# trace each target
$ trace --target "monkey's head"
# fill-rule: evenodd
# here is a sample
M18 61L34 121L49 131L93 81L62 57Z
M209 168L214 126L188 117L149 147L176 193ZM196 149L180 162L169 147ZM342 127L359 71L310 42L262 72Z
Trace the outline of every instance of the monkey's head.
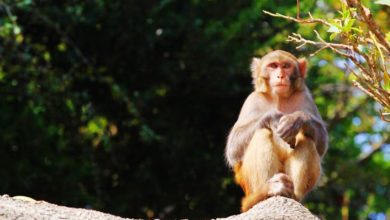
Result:
M251 70L253 79L253 83L257 92L266 93L272 95L276 95L282 97L288 97L292 94L297 91L301 91L305 88L304 79L306 77L307 63L305 58L298 59L293 55L285 51L279 50L270 52L261 58L253 58L251 66Z

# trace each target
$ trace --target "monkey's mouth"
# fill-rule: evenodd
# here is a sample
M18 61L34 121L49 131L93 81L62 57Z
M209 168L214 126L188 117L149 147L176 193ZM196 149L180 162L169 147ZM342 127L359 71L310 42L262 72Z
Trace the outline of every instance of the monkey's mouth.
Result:
M277 84L276 87L288 87L290 85L286 84Z

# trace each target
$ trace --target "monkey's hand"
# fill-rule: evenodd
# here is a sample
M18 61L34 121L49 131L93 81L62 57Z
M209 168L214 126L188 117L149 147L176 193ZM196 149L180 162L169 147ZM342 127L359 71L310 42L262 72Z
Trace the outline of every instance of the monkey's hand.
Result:
M275 110L271 111L270 111L264 114L259 121L258 126L258 128L267 128L271 130L273 130L275 126L275 123L277 123L283 115L279 111Z
M302 111L296 111L296 112L282 116L279 121L279 124L276 130L277 135L283 139L285 141L290 144L290 147L294 148L295 146L295 138L299 131L303 128L307 128L311 122L310 117L311 116Z

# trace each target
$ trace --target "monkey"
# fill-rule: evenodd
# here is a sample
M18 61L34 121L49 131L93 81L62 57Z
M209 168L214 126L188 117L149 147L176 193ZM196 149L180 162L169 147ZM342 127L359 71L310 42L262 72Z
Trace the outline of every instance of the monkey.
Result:
M301 201L307 193L313 189L316 185L321 173L321 161L328 148L328 136L325 123L322 119L309 91L304 81L307 74L307 60L303 58L298 59L291 53L280 50L275 50L260 58L253 58L250 68L253 80L254 90L247 98L242 107L237 120L229 133L225 150L225 156L228 164L233 170L236 182L241 186L245 195L241 202L241 211L245 212L259 202L273 196L283 196Z

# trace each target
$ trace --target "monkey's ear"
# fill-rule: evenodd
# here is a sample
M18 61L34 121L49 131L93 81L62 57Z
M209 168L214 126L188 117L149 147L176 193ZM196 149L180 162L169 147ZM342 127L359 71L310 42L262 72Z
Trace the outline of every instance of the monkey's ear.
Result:
M255 89L255 91L263 93L266 93L268 90L267 82L265 80L262 76L260 76L262 70L260 69L261 67L261 59L259 58L254 57L252 60L252 62L250 68L252 74L253 82Z
M250 68L252 74L252 78L255 79L257 78L259 73L259 69L261 65L261 59L259 58L254 57L253 59L252 57L252 62Z
M304 58L300 58L299 60L298 58L298 63L299 71L302 77L305 78L307 74L307 69L308 63L306 59Z
M269 88L267 83L265 79L262 77L257 77L259 78L254 78L253 81L255 91L259 92L260 93L267 93L269 92Z

